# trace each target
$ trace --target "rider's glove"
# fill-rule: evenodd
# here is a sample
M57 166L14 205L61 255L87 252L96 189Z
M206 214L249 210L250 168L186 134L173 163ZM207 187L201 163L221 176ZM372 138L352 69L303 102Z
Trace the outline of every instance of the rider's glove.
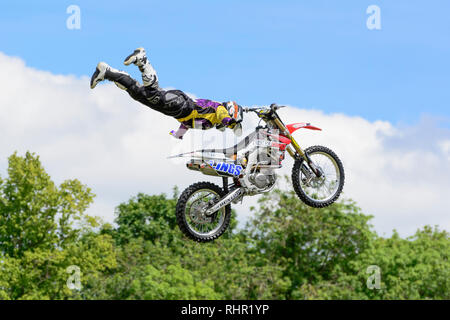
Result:
M228 121L227 126L228 128L232 129L236 126L237 122L234 118L230 118Z
M173 130L171 130L169 134L173 136L174 138L179 139L183 139L183 136L181 135L177 135L177 132Z
M238 123L234 126L233 131L236 136L241 136L242 134L242 127L241 123Z
M169 134L178 139L182 139L184 135L187 131L189 128L185 125L182 123L178 129L177 131L172 130Z

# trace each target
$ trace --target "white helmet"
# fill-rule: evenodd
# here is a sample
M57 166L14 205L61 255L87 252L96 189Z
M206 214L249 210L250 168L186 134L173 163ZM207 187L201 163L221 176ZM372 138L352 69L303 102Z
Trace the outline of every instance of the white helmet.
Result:
M238 123L242 122L243 118L243 108L233 101L228 101L230 102L226 102L225 106L230 116Z

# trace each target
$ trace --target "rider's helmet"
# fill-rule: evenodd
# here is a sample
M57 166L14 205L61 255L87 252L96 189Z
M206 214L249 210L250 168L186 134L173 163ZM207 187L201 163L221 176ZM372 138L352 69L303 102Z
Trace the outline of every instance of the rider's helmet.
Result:
M238 123L242 122L243 118L243 108L233 101L230 101L225 103L225 106L230 116Z
M233 101L229 101L229 102L224 103L228 113L235 122L235 124L232 128L234 133L236 136L240 136L242 133L242 127L241 123L243 119L243 108Z

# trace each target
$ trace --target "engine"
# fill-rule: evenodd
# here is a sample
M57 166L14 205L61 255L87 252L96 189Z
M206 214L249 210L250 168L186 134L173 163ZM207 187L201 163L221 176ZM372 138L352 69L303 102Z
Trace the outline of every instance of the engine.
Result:
M277 179L277 175L274 170L281 167L280 160L283 155L279 150L275 150L271 148L259 148L248 155L248 162L244 173L244 177L240 179L241 185L245 187L247 194L251 195L263 192L268 192L274 187Z
M259 172L254 173L249 176L249 181L253 184L259 189L264 189L271 188L276 181L276 177L277 177L273 169L260 169Z

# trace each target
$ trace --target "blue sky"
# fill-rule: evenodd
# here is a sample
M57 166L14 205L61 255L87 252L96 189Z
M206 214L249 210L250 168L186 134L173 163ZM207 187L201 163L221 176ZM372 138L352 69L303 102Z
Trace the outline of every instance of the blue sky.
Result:
M98 61L103 60L138 77L137 68L123 66L122 61L135 47L144 46L149 53L149 58L158 72L161 86L175 87L193 93L199 97L220 100L233 99L244 105L278 103L323 110L328 113L340 112L350 115L358 115L372 121L382 119L397 124L416 124L423 114L443 120L440 125L449 126L450 112L450 18L450 2L446 0L414 1L410 0L382 1L378 0L362 1L233 1L156 1L152 0L116 1L29 1L17 0L3 3L0 12L0 50L8 55L22 57L30 67L59 74L90 75ZM66 29L67 8L72 3L81 8L81 30ZM373 3L381 8L381 30L368 30L366 8Z

